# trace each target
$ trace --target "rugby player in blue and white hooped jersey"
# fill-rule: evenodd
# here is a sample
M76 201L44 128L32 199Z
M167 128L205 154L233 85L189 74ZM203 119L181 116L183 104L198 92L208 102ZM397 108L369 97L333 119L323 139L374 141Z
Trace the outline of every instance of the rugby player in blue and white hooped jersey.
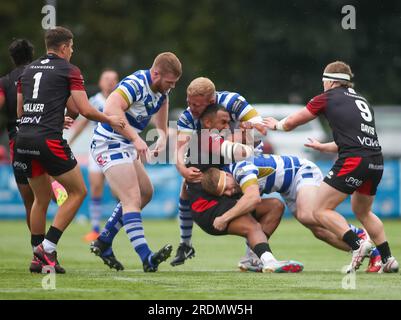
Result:
M148 124L153 114L156 127L161 133L156 143L156 150L160 151L165 147L167 134L168 104L168 93L174 88L182 73L182 68L179 60L172 52L160 53L156 58L150 70L140 70L123 79L115 90L106 101L104 113L109 114L124 115L130 125L121 130L117 131L106 125L98 124L94 134L91 149L92 156L103 171L113 193L120 201L98 239L91 244L91 251L98 255L112 268L121 269L120 265L115 265L116 261L111 249L111 243L119 228L123 225L133 247L142 260L144 271L149 272L157 271L158 265L169 257L172 249L171 245L166 245L156 253L151 252L145 239L140 210L150 201L153 191L153 187L143 165L137 158L148 159L150 152L147 145L141 138L139 134ZM121 223L119 218L122 212Z
M316 196L318 188L323 180L323 176L319 168L311 161L293 156L286 156L262 154L256 157L234 163L224 167L224 171L226 172L225 183L219 186L224 190L219 190L218 184L211 184L210 181L217 181L219 173L216 169L205 171L202 186L204 190L214 195L223 194L230 196L243 192L251 185L259 185L260 194L269 194L275 192L279 192L295 218L306 227L309 228L316 238L326 242L334 247L345 251L349 251L350 247L344 243L341 239L318 222L313 216L314 200ZM219 230L225 228L230 221L236 217L227 212L221 216L216 218L214 223L214 227ZM254 258L253 264L249 265L240 261L239 266L241 270L244 270L261 268L261 262ZM354 226L349 226L362 237L366 237L365 231Z
M216 91L214 83L210 79L203 77L198 77L191 82L187 89L187 101L188 107L181 115L178 120L177 125L178 134L177 145L178 154L177 157L177 169L184 178L180 194L179 205L180 237L180 244L177 250L176 255L171 264L174 266L183 264L186 259L193 257L195 252L191 242L193 222L190 211L188 197L186 191L186 185L185 180L189 182L199 182L201 178L201 174L200 170L194 167L187 168L184 163L184 158L185 150L189 143L190 138L197 130L201 129L199 118L208 105L216 103L225 107L229 113L233 125L237 126L241 123L245 123L250 124L264 135L266 134L266 129L260 124L262 120L257 111L240 94L226 91Z
M104 176L101 169L94 160L92 156L89 156L88 161L88 173L90 189L89 215L92 228L91 232L85 235L84 240L90 242L97 239L100 233L101 206L101 202L103 194L104 184ZM94 108L103 113L104 106L107 98L113 91L118 83L118 74L115 70L109 69L104 69L100 76L98 85L101 91L90 97L89 102ZM92 122L85 118L79 121L76 126L74 132L69 141L71 145L87 126L90 123L96 126L97 122Z

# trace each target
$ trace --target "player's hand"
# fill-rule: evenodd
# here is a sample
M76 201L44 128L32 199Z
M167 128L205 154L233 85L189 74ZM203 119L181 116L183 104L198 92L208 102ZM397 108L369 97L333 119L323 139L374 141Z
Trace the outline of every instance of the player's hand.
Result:
M126 123L125 119L122 117L115 115L112 115L108 116L110 124L113 128L122 129L125 127Z
M240 123L240 128L246 130L251 129L255 129L261 133L262 135L266 135L267 133L267 127L262 123L253 123L250 121L244 121Z
M141 162L148 162L148 159L150 159L150 153L149 149L147 145L142 139L142 138L138 136L133 142L135 148L137 152L137 156L143 161Z
M254 127L252 122L248 121L243 121L242 123L241 121L239 126L241 129L245 129L245 130L249 129L253 129Z
M227 225L228 223L223 216L221 216L214 219L213 226L216 230L223 231L227 228Z
M166 144L167 142L165 138L161 136L157 139L155 148L151 151L152 155L156 157L158 156L158 154L166 149Z
M194 167L188 167L190 168L186 168L186 170L182 173L185 180L191 183L197 183L201 181L202 176L202 172L198 169Z
M267 130L268 128L265 124L261 123L255 123L254 126L254 128L258 131L263 135L266 135L267 134Z
M72 125L74 121L71 117L67 116L64 117L64 121L63 128L65 129L69 129Z
M305 143L304 146L307 147L311 148L318 151L321 151L322 143L321 143L317 140L313 138L308 138L309 142L310 143Z
M268 129L272 130L276 130L276 126L278 122L278 120L272 117L268 117L263 119L263 123Z

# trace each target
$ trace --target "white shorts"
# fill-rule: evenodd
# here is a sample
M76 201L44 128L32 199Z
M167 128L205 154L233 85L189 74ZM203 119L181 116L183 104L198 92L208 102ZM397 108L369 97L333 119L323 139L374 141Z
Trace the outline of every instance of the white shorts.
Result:
M95 161L91 154L90 154L88 158L88 171L94 173L102 173L102 169L101 168ZM91 153L90 150L89 153Z
M323 180L323 176L321 170L312 162L307 160L303 160L300 168L294 178L289 188L286 192L281 194L286 204L290 210L294 214L296 211L296 204L297 194L299 190L302 186L319 186Z
M109 168L113 166L127 163L132 164L137 157L137 153L134 147L131 143L126 143L119 140L112 139L95 133L92 140L91 147L91 154L94 161L101 170L105 173Z

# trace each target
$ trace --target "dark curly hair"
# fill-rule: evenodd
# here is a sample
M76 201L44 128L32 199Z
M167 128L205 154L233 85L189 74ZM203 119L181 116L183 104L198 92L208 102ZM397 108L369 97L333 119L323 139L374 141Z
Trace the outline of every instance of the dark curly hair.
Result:
M16 39L10 44L9 48L9 52L12 59L15 65L18 66L24 65L29 63L33 61L34 48L31 42L25 39Z

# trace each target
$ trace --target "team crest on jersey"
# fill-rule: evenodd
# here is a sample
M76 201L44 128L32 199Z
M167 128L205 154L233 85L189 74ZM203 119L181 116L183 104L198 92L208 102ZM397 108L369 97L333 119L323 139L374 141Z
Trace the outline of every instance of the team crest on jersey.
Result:
M41 61L41 64L46 64L51 60L47 59L45 59Z
M259 173L258 178L266 177L271 175L271 174L275 172L275 169L271 167L260 167L259 169Z
M139 122L141 122L147 120L151 118L151 116L147 116L139 115L136 117L136 121Z
M144 104L145 108L150 109L148 108L152 109L154 107L152 102L152 98L149 96L148 95L144 101Z

